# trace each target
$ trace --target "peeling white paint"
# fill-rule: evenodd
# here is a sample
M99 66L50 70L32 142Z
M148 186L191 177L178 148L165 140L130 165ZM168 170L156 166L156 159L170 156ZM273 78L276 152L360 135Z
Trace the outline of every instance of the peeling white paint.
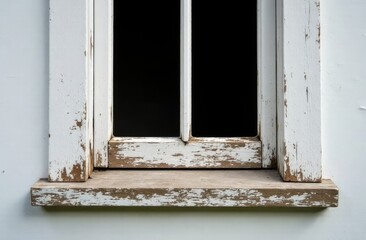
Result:
M213 207L217 206L234 207L276 206L297 207L304 207L319 206L324 207L335 206L335 202L331 201L315 201L311 200L317 193L304 192L301 194L292 195L286 194L280 195L276 194L268 196L268 190L232 189L158 189L157 193L153 194L148 194L140 193L136 195L132 192L131 196L123 197L114 196L116 192L123 191L126 189L115 189L113 194L111 191L107 192L96 191L89 189L76 190L72 189L64 190L43 188L45 189L32 189L33 205L42 206L51 206L55 205L68 206L174 206L187 207L202 206ZM162 190L167 191L163 194L158 193ZM138 189L126 191L140 191Z
M277 11L278 55L277 64L278 68L277 83L277 101L278 129L277 144L278 168L282 176L285 181L294 181L317 182L321 181L322 175L321 158L322 160L321 147L321 90L320 67L320 0L295 1L291 0L277 0Z
M54 0L50 0L50 42L49 53L50 61L49 122L49 181L86 181L89 173L90 155L93 137L92 129L93 125L93 70L92 65L93 61L92 36L93 23L92 19L93 15L93 0L77 0L79 1L67 0L62 1Z
M92 179L85 183L49 183L41 180L33 186L31 193L33 205L40 206L157 206L203 206L212 207L216 206L231 207L239 206L244 207L267 206L296 207L303 207L320 206L324 207L337 206L338 202L338 191L335 185L329 180L325 180L321 183L285 183L281 181L275 170L263 170L256 174L249 170L197 171L182 171L176 170L166 171L160 170L147 172L142 170L126 171L105 171L95 173Z
M169 167L175 167L180 168L189 167L193 168L195 167L212 168L216 167L233 168L244 167L261 168L261 142L258 140L250 140L242 138L229 138L225 139L217 138L206 138L198 139L185 143L181 140L176 138L113 138L110 142L110 148L109 167L115 168L124 167L128 168L135 167L156 167L160 168Z

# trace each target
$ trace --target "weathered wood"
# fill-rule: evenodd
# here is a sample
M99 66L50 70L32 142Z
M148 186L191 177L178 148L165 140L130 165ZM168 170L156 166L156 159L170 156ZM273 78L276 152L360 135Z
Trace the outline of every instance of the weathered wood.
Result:
M49 52L50 60L50 83L49 142L49 181L86 181L92 169L93 149L93 52L93 0L50 0L50 48Z
M115 158L110 161L108 159L109 155L107 146L112 134L112 71L113 61L112 26L113 4L111 0L96 0L95 22L96 42L95 92L94 121L94 155L96 167L107 167L109 162L113 163ZM276 157L276 128L275 123L276 117L275 96L276 92L275 85L275 47L274 43L275 36L273 27L274 21L274 3L261 0L258 6L260 10L259 18L260 26L259 36L260 44L258 44L260 72L259 77L259 92L258 96L259 116L259 134L262 141L262 167L269 168L274 166ZM180 122L181 126L181 137L183 141L188 142L191 136L191 24L191 0L185 0L181 2L181 104L181 118ZM250 166L247 163L244 167L259 167L250 163ZM236 167L243 167L241 163ZM199 163L196 167L200 167Z
M108 168L108 142L112 136L112 119L113 87L113 0L95 0L95 64L94 68L95 70L94 87L95 87L94 102L94 166L100 168Z
M277 54L278 58L277 63L277 85L278 137L277 147L278 149L278 168L281 175L285 181L317 182L321 181L322 176L321 163L321 118L320 109L321 105L320 100L321 96L320 67L320 0L277 0L277 28L278 43Z
M192 138L188 143L184 143L181 139L175 138L114 138L110 141L109 156L109 167L112 168L261 168L261 142L255 138Z
M191 84L192 72L192 49L191 34L192 30L191 19L191 0L181 0L181 48L180 52L181 60L181 76L180 83L181 87L180 92L180 125L181 137L184 142L187 142L191 136L191 101L192 103L191 94L192 88Z
M277 163L276 160L277 156L276 147L277 143L276 132L277 131L276 126L276 74L276 23L275 18L276 14L275 9L275 1L259 0L257 1L258 7L258 25L258 43L257 47L258 63L258 117L259 123L258 130L262 145L262 168L275 168Z
M245 171L247 170L199 171L175 170L164 171L160 170L150 171L125 170L121 171L111 171L95 172L87 183L50 183L42 179L34 185L31 190L32 205L37 206L163 206L196 207L200 206L209 207L336 207L338 203L338 188L329 180L323 180L323 183L283 183L276 170Z

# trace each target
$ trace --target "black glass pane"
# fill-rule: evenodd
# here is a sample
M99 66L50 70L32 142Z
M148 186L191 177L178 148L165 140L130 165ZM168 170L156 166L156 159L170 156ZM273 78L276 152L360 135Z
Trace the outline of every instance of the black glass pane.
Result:
M257 135L257 56L256 1L236 1L232 0L222 1L203 1L193 0L192 5L192 65L193 74L192 79L192 135L198 137L226 137L253 136Z
M114 1L114 85L113 89L114 99L114 136L148 137L179 136L179 132L180 68L180 0L132 0L130 1Z

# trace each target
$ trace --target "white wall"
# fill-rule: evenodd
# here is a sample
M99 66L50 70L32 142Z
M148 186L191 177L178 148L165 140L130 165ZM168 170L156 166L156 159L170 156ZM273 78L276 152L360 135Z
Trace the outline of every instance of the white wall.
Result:
M359 108L366 105L366 0L322 0L322 81L323 85L322 94L324 175L333 179L340 188L340 204L338 208L322 210L280 209L229 209L125 208L90 208L46 209L38 207L31 207L29 192L31 186L38 178L47 176L48 106L48 0L0 0L0 239L64 239L154 239L268 239L366 239L366 193L365 189L366 177L366 111Z

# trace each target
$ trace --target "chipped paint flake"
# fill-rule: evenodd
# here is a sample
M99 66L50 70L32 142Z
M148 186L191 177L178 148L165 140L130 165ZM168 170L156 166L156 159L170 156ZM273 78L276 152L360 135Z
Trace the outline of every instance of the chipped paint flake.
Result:
M110 141L109 158L109 167L116 168L131 168L135 167L140 168L260 168L262 152L261 147L261 142L255 138L251 140L240 138L219 139L215 138L193 139L189 142L185 143L179 139L172 138L168 139L156 138L141 138L137 139L123 138L115 138Z

